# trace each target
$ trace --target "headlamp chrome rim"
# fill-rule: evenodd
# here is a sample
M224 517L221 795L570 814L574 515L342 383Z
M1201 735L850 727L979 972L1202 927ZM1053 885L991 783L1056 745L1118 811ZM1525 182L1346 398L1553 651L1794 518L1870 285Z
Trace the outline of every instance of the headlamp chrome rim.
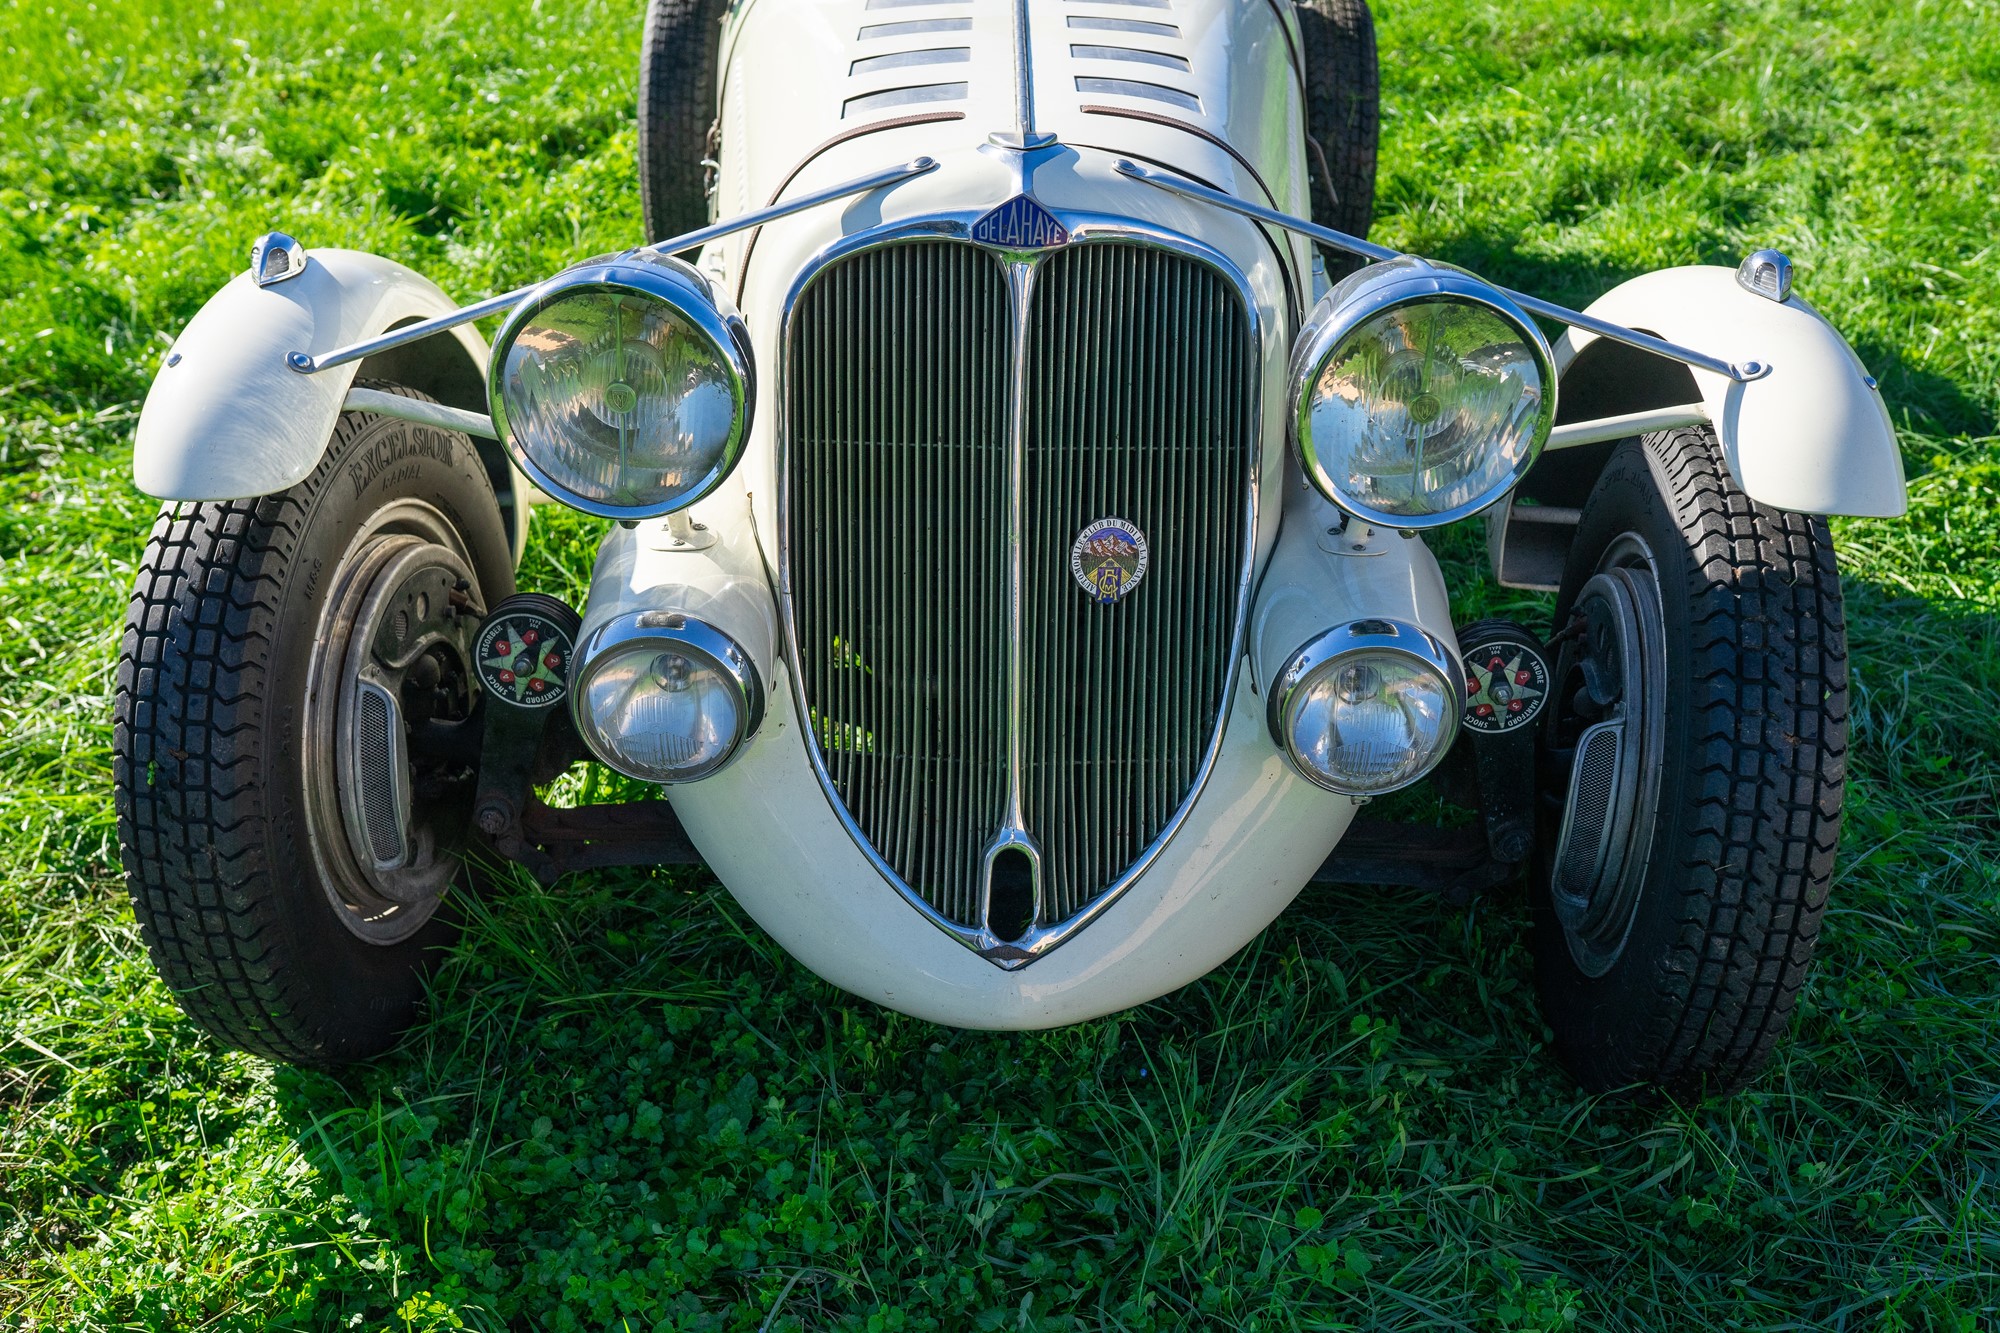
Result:
M1337 625L1308 640L1288 657L1272 682L1267 707L1267 724L1274 740L1298 773L1322 789L1347 796L1376 797L1402 790L1428 777L1456 742L1462 714L1464 670L1456 654L1441 639L1427 631L1404 622L1385 618L1367 618ZM1429 761L1412 776L1389 787L1363 788L1342 784L1299 757L1289 741L1291 707L1304 685L1342 658L1361 651L1392 653L1409 658L1439 675L1448 707L1444 710L1443 732Z
M1551 345L1534 320L1503 291L1461 269L1412 256L1365 265L1331 290L1308 320L1293 348L1290 383L1292 409L1289 428L1294 449L1308 480L1330 503L1363 522L1392 530L1419 531L1435 529L1483 512L1512 492L1539 459L1554 423L1558 382ZM1370 319L1401 307L1441 298L1486 308L1516 329L1533 356L1545 390L1529 448L1504 479L1473 500L1436 513L1409 515L1377 510L1343 494L1320 463L1310 431L1311 390L1325 364L1341 343Z
M684 510L714 492L734 470L748 444L756 395L756 381L747 328L733 306L696 268L678 259L649 251L634 250L577 263L538 286L508 313L490 347L487 375L488 407L497 435L512 461L535 485L568 506L593 516L628 521L656 518ZM707 339L728 371L735 412L734 424L717 463L698 485L655 505L615 506L574 492L538 464L510 428L501 384L509 349L523 327L556 301L596 291L636 294L668 303Z
M569 708L576 732L597 759L630 778L673 786L710 777L731 763L760 726L766 708L763 680L746 650L721 629L685 613L670 611L644 611L621 614L589 630L575 650L576 669L570 684ZM588 715L589 688L596 670L628 651L641 652L650 650L689 653L717 669L735 688L739 719L735 734L720 755L702 767L667 778L633 771L619 755L607 753L596 741L597 729Z

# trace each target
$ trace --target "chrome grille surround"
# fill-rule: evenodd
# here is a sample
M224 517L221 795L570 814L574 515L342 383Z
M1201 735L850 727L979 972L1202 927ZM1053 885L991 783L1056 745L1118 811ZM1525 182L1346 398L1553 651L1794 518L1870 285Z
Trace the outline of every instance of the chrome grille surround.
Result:
M776 389L777 570L787 669L809 759L833 812L878 873L933 925L1003 969L1021 968L1064 942L1102 913L1154 862L1186 820L1213 771L1244 659L1254 569L1264 427L1263 320L1248 278L1223 254L1188 237L1128 219L1051 210L1068 234L1067 245L1044 250L1003 250L970 240L981 211L888 225L842 238L821 250L795 277L784 302ZM792 466L798 318L807 290L829 269L864 252L924 241L956 244L995 255L1006 274L1011 372L1004 399L1010 568L1004 609L1006 661L1000 676L1007 772L1003 812L982 852L984 890L996 856L1011 849L1026 852L1035 864L1035 918L1026 933L1006 940L993 932L982 901L973 925L974 905L961 899L947 902L951 915L913 888L875 845L846 803L832 775L807 691L794 580ZM1220 694L1198 765L1161 829L1114 878L1092 895L1065 894L1067 913L1049 920L1040 850L1023 818L1027 738L1022 695L1025 677L1022 560L1027 420L1019 409L1030 372L1026 342L1035 280L1044 260L1085 246L1119 244L1190 259L1224 281L1241 315L1243 378L1239 391L1244 429L1239 557L1230 594L1233 600L1226 653L1220 667Z

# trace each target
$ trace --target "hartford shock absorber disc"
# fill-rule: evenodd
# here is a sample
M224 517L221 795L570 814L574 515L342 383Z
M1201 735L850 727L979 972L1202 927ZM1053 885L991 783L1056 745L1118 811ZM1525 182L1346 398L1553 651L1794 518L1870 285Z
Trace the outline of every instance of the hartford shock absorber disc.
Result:
M491 703L534 710L551 707L567 698L575 638L581 624L575 611L555 597L536 593L521 593L507 598L493 608L475 643L475 660L480 682Z
M1534 637L1522 627L1507 621L1486 621L1468 627L1459 634L1467 697L1461 723L1471 732L1488 735L1510 732L1529 726L1541 715L1549 695L1551 675L1549 665Z

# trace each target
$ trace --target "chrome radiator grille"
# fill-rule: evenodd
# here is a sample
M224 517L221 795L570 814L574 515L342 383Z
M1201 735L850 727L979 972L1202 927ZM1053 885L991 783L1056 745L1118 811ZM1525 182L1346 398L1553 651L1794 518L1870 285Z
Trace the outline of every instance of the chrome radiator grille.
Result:
M1231 669L1255 446L1255 361L1246 312L1230 282L1203 262L1122 242L1074 245L1038 261L1018 328L1012 295L1029 274L967 244L927 240L860 252L819 273L794 309L786 383L786 560L800 684L813 739L835 795L881 860L942 918L974 932L983 924L985 853L1015 811L1042 859L1037 926L1068 920L1114 884L1172 824L1211 750ZM1086 524L1111 516L1131 521L1150 538L1148 572L1121 602L1098 604L1072 578L1071 546ZM1023 358L1021 403L1012 402L1017 342ZM1009 632L1017 577L1022 630ZM1020 492L1018 576L1011 542ZM1009 708L1015 671L1020 673L1019 712Z

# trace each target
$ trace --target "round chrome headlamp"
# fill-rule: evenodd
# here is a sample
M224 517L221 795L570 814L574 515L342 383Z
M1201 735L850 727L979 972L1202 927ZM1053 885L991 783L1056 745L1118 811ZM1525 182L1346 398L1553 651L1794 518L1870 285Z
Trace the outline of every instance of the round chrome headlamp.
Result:
M762 720L764 688L747 654L733 639L709 624L677 612L646 612L619 616L590 632L580 647L571 707L579 736L601 761L632 778L659 783L688 782L708 776L723 767Z
M1539 455L1554 420L1556 381L1549 344L1531 319L1504 293L1464 271L1408 257L1364 267L1338 284L1322 299L1300 336L1293 356L1294 436L1306 474L1331 502L1367 522L1404 530L1436 527L1469 516L1498 501L1520 481Z
M742 323L695 268L665 255L637 251L583 262L541 285L511 312L496 339L489 366L489 400L496 431L521 469L546 491L586 513L621 519L645 519L683 509L714 489L732 471L747 437L754 397L752 364Z
M1391 620L1359 620L1329 630L1298 649L1279 672L1271 688L1268 719L1274 736L1303 775L1322 788L1348 795L1375 797L1417 782L1441 761L1455 738L1464 701L1462 670L1442 641L1420 629Z

